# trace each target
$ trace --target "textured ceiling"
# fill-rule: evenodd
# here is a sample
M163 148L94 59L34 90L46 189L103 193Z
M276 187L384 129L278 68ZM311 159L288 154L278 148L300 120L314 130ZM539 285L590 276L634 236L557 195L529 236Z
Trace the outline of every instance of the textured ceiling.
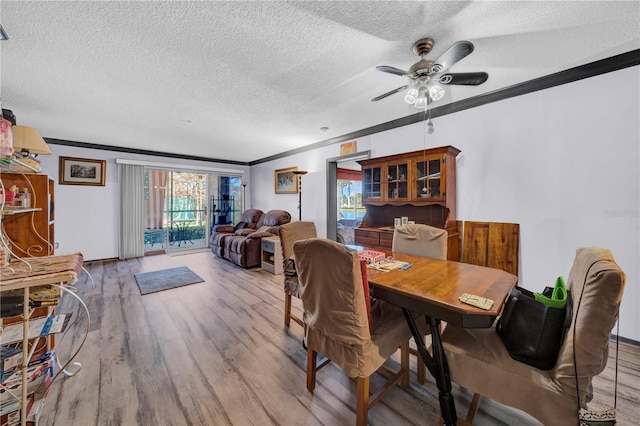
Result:
M428 36L436 41L428 59L435 59L457 40L470 40L475 46L474 52L451 67L452 72L488 71L489 80L479 87L447 86L447 95L434 106L454 102L639 48L640 2L556 1L533 2L523 1L323 2L163 1L155 2L51 1L0 1L0 21L11 39L0 42L2 107L14 110L20 124L36 127L44 137L95 144L132 148L242 162L250 162L417 113L398 93L376 103L369 100L406 83L405 78L376 71L377 64L406 69L419 59L410 51L414 40Z

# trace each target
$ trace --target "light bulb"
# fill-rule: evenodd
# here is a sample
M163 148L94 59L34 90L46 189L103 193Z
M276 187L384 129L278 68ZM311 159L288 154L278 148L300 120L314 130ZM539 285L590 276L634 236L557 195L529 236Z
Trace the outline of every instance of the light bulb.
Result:
M435 130L434 124L432 122L430 118L427 123L426 130L427 133L429 134L433 134Z
M405 102L409 104L413 104L416 102L416 98L418 95L418 91L414 88L410 88L406 93L404 97Z
M422 96L417 99L414 105L416 107L414 108L424 109L427 105L427 101L426 97Z
M443 88L437 85L433 85L429 90L429 94L431 98L433 101L437 101L443 98L446 92Z

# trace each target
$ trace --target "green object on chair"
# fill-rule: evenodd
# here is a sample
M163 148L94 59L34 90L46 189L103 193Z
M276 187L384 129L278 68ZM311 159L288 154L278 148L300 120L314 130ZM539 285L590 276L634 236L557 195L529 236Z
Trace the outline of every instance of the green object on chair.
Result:
M562 276L559 276L556 280L555 286L552 293L551 297L547 297L541 293L534 293L535 299L537 301L545 304L548 306L556 308L562 308L566 305L567 297L567 292L564 280Z

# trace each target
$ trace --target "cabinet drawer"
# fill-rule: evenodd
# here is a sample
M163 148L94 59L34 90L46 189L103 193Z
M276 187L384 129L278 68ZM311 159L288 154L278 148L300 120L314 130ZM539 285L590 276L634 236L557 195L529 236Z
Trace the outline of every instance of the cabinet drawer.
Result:
M356 235L355 237L355 241L356 245L360 245L368 247L377 246L379 245L379 239L377 238L370 238Z
M371 231L356 229L355 232L355 236L358 237L369 238L378 240L379 238L380 233L377 231Z
M269 240L268 238L263 238L261 242L261 246L262 250L268 251L272 253L274 252L274 241Z
M383 247L392 248L393 234L394 233L388 232L383 232L379 234L380 243L379 245Z
M359 245L370 246L379 246L379 232L356 229L354 235L355 239L355 243Z

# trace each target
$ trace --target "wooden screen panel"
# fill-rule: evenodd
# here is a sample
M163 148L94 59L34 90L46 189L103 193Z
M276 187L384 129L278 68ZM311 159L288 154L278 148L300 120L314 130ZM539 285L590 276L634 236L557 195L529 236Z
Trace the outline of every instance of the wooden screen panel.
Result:
M485 222L474 222L464 221L463 247L462 262L467 263L500 269L518 276L519 250L519 224L507 223Z

